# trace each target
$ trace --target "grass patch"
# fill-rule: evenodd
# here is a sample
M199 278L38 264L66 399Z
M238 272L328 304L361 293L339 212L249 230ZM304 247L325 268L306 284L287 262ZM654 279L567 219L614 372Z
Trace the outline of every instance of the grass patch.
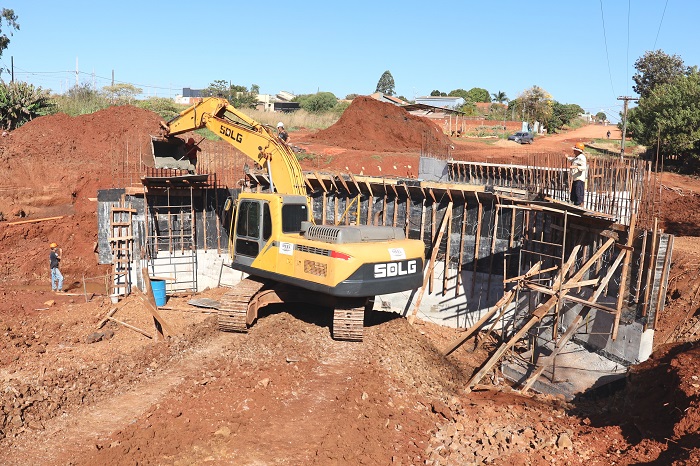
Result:
M194 131L197 134L208 140L213 141L217 141L221 139L218 135L207 128L201 128L203 129L198 129Z
M316 130L328 128L337 122L340 116L339 114L332 112L327 112L319 114L311 113L301 110L289 113L275 113L252 109L243 109L241 111L251 118L261 123L276 128L277 122L282 122L287 130L298 130L299 128L312 129Z

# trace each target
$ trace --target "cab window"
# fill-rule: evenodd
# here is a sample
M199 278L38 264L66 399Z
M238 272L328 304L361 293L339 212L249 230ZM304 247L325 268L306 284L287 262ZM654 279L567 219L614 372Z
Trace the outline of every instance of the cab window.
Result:
M308 209L306 204L286 204L282 206L282 229L283 233L296 233L301 231L301 221L308 221Z
M243 201L239 208L237 228L236 232L238 236L250 237L255 238L259 238L260 234L260 205L257 201L249 202Z

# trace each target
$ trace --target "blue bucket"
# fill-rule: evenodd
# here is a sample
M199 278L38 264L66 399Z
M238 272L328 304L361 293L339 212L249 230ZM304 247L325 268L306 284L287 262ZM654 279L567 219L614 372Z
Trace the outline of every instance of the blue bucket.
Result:
M166 297L165 280L151 279L151 286L155 300L156 306L164 306L166 303Z

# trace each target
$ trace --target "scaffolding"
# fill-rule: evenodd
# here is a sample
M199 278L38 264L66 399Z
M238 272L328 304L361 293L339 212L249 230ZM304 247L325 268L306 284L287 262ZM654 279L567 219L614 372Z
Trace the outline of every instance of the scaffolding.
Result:
M145 258L150 275L166 278L171 292L183 291L188 292L193 292L197 290L197 259L196 226L194 203L194 186L186 188L168 186L158 191L145 193L145 226L146 230L145 249Z

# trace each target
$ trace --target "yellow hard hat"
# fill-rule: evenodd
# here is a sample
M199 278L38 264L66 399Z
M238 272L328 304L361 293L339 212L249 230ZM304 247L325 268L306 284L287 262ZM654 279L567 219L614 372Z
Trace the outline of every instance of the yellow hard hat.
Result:
M584 143L580 142L578 143L576 143L574 147L575 150L579 150L582 152L586 151L585 150L585 146Z
M54 242L50 244L50 248L55 248L57 247L57 243Z

